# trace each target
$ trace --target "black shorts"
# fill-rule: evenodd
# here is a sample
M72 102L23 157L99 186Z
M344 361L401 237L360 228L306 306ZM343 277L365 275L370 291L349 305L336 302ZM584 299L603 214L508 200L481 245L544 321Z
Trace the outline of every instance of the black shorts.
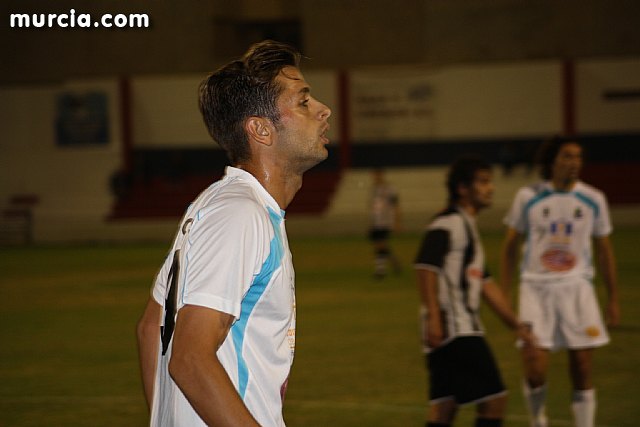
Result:
M369 239L374 242L385 241L389 239L390 233L390 229L386 228L371 228L369 231Z
M458 405L474 403L506 391L494 358L490 349L484 338L480 336L470 336L468 337L458 337L449 343L430 352L426 357L426 365L429 372L430 394L429 392L430 401L453 398Z

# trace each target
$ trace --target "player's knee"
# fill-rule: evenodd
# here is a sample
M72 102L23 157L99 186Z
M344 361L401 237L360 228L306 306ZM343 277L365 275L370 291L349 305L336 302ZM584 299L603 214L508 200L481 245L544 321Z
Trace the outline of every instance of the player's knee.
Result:
M478 419L489 419L493 420L502 419L506 410L507 402L507 394L502 394L504 395L497 396L489 400L479 403L477 407L477 415Z
M430 404L429 409L429 413L428 418L430 423L435 423L434 425L442 424L443 425L448 425L452 423L457 411L457 405L453 399L449 400L446 400L435 403Z

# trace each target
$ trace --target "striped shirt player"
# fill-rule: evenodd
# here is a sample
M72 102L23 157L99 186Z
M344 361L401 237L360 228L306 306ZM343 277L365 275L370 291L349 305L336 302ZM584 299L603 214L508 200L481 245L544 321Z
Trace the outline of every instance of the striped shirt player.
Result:
M369 240L372 242L375 256L374 277L380 279L386 275L389 263L397 273L402 268L398 259L393 252L389 243L392 231L400 224L399 199L398 194L394 187L387 183L384 177L384 172L377 168L373 173L373 186L370 203L370 219Z
M164 315L155 384L151 426L181 425L206 426L168 374L168 365L172 351L172 333L177 313L186 304L206 307L233 315L235 320L217 355L242 399L254 418L263 426L284 426L282 406L295 346L295 303L294 272L284 224L284 213L273 198L249 172L228 166L225 176L200 194L186 212L170 253L157 276L152 292L154 300L164 307Z
M374 186L371 199L371 223L373 229L386 230L388 231L394 228L396 223L396 211L398 203L398 195L395 189L390 185L386 183L382 183Z
M549 349L594 347L604 345L610 341L601 317L592 283L594 272L591 238L609 235L612 230L607 203L603 193L582 181L576 181L571 191L557 191L549 181L522 188L518 192L504 223L526 237L521 264L520 316L522 321L531 323L540 347ZM571 295L578 291L577 300Z
M434 403L442 400L453 399L460 405L475 403L507 393L492 354L484 338L484 329L479 313L483 287L490 277L485 265L484 251L476 227L475 218L458 208L452 207L439 214L428 227L414 264L416 270L427 270L435 272L438 277L438 300L443 327L443 343L433 350L425 343L423 349L425 353L430 383L430 401ZM428 310L423 306L421 315L426 316Z

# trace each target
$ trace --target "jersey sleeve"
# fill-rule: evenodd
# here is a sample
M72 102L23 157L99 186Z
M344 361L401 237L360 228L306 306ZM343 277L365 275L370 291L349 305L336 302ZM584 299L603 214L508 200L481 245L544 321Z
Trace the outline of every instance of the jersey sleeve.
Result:
M164 305L164 299L166 298L167 288L168 279L171 266L171 253L166 258L156 276L152 289L151 294L154 300L160 305Z
M609 211L607 202L606 197L603 192L598 192L597 202L598 206L598 213L595 219L593 231L593 236L598 237L606 236L610 234L612 230Z
M184 280L182 303L203 306L230 314L237 318L240 314L242 298L248 290L269 252L269 234L274 234L269 222L267 212L255 202L248 200L217 206L206 212L199 213L199 219L195 221L190 235L188 248L183 256L184 271L181 280Z
M450 234L448 230L440 228L435 228L427 231L417 255L415 261L414 265L416 269L429 269L439 271L443 268L444 264L445 258L450 249Z

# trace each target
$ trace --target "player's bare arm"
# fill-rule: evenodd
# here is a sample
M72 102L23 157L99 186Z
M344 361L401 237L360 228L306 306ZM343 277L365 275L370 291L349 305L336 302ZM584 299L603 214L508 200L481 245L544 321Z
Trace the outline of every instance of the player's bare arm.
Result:
M620 318L619 299L617 281L617 273L615 257L612 245L608 236L603 236L594 238L598 265L599 270L603 277L603 280L607 288L608 296L608 302L606 308L606 319L609 326L617 326L620 322Z
M400 232L403 230L402 221L402 211L401 211L399 203L397 199L394 206L394 219L395 217L394 225L394 229L392 229L396 232Z
M160 331L162 308L154 299L150 297L143 314L137 325L138 352L144 391L145 397L150 410L153 400L153 390L154 386L157 361L158 348L160 339Z
M500 272L500 280L502 288L507 300L511 300L511 289L514 278L514 275L519 257L519 249L522 235L512 228L510 226L507 230L505 238L503 242L501 253Z
M510 303L498 285L493 280L487 280L483 285L482 294L483 298L486 302L509 328L514 331L519 339L523 340L525 345L534 345L535 339L528 327L519 320Z
M230 379L217 357L216 352L227 336L234 319L231 315L207 308L187 304L179 311L173 341L172 355L169 366L169 371L172 377L198 414L207 424L224 427L231 426L259 426L247 409Z
M417 271L419 289L422 305L427 308L427 316L425 320L427 324L423 328L425 335L423 338L424 341L429 347L434 348L440 346L444 338L440 307L438 301L438 275L435 271L421 269Z

